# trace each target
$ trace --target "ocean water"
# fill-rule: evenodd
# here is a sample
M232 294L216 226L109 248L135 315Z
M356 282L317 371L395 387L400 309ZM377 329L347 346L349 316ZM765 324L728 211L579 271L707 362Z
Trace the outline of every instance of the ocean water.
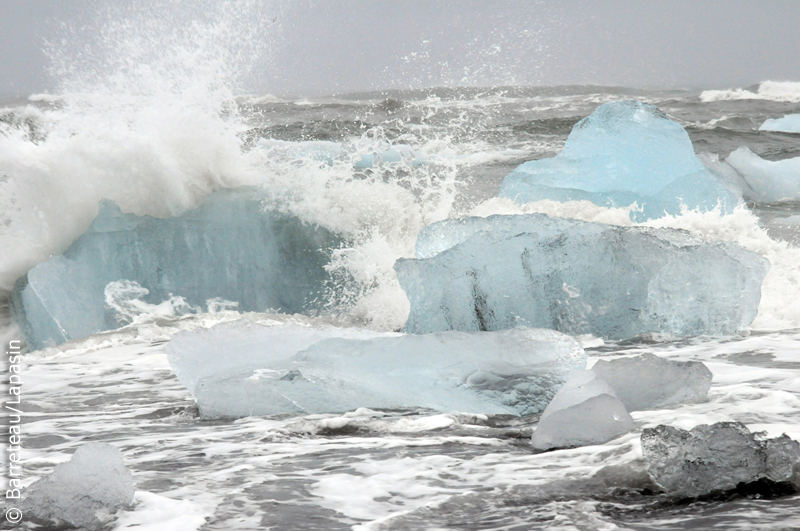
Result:
M261 189L265 208L278 209L349 236L353 245L329 250L336 279L327 295L325 317L381 331L400 330L410 309L392 268L396 258L412 257L417 232L431 222L464 215L534 212L631 226L626 209L609 209L582 202L515 204L495 197L502 178L522 162L557 154L574 124L604 102L634 98L655 105L687 129L697 152L722 158L743 145L769 161L800 157L800 135L758 130L766 119L800 112L800 83L770 83L727 90L653 90L587 86L408 89L306 98L242 92L236 78L244 53L222 44L234 31L224 20L195 26L191 39L177 31L166 43L157 25L144 26L160 38L120 39L130 29L110 24L97 42L115 57L94 64L76 52L50 52L61 82L56 92L0 102L0 334L4 342L21 337L8 308L13 282L34 265L66 249L92 222L101 199L114 199L125 212L166 217L182 213L213 191L247 184ZM709 240L735 241L771 261L757 318L749 330L733 337L646 337L615 343L584 337L590 360L649 352L674 359L703 361L715 375L707 402L634 413L635 431L603 445L535 454L528 443L538 417L511 418L424 411L355 411L342 416L273 417L210 421L199 419L193 398L172 373L163 350L174 333L242 317L230 310L184 316L170 314L169 305L143 311L125 328L23 355L23 482L28 486L88 441L106 441L120 448L138 489L135 508L116 519L115 530L558 529L571 530L800 529L800 497L678 503L652 491L641 462L640 430L664 423L686 428L726 420L743 421L751 430L800 437L800 202L742 205L731 215L691 212L648 222L648 226L685 228ZM187 54L180 39L202 44L203 53ZM391 150L400 154L398 163L380 156Z

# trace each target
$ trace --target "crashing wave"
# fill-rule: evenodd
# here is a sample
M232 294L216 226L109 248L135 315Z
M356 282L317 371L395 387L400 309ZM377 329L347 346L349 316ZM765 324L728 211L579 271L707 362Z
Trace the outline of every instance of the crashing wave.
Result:
M745 100L767 100L781 102L800 102L800 82L787 82L765 81L760 84L755 92L741 88L721 90L707 90L702 92L700 96L700 101L706 103L718 101Z

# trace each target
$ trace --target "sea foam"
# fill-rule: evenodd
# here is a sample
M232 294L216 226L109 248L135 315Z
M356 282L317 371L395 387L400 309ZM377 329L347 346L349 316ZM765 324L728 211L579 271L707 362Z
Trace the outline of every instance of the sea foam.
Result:
M702 92L700 96L700 100L705 103L718 101L741 100L766 100L782 102L800 102L800 82L789 82L765 81L760 84L755 92L742 88L722 90L707 90Z

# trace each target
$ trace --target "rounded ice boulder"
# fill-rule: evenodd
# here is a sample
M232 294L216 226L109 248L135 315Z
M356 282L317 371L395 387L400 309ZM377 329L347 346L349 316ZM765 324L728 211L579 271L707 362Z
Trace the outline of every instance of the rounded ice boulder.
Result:
M108 443L94 442L81 446L68 462L57 465L51 474L39 480L26 489L21 508L27 520L49 526L68 526L92 530L104 528L112 518L112 513L131 506L134 496L134 488L131 473L126 467L118 449Z

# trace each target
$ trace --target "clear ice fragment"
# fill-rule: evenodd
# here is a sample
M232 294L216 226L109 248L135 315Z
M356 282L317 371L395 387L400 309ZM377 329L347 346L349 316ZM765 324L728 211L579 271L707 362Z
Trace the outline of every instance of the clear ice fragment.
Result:
M682 362L669 360L647 353L638 356L613 359L601 359L591 369L607 382L613 389L628 411L654 409L668 405L703 400L711 386L712 373L703 363L694 361Z
M532 447L542 450L577 447L604 443L633 430L633 421L611 386L590 369L574 373L546 407L532 436Z
M800 487L800 444L785 435L769 440L764 432L751 433L744 424L733 422L722 422L711 425L700 425L689 431L670 426L662 425L644 430L641 437L643 455L647 463L647 471L654 482L670 494L688 497L696 497L714 492L731 490L741 483L749 483L765 478L775 482L791 482Z
M175 335L167 350L169 361L179 378L196 397L202 416L209 418L280 414L340 413L361 407L384 409L425 408L446 412L522 415L542 411L571 373L585 367L585 354L574 339L554 331L521 329L487 333L450 332L422 335L383 333L322 325L318 322L276 322L261 324L239 321Z

